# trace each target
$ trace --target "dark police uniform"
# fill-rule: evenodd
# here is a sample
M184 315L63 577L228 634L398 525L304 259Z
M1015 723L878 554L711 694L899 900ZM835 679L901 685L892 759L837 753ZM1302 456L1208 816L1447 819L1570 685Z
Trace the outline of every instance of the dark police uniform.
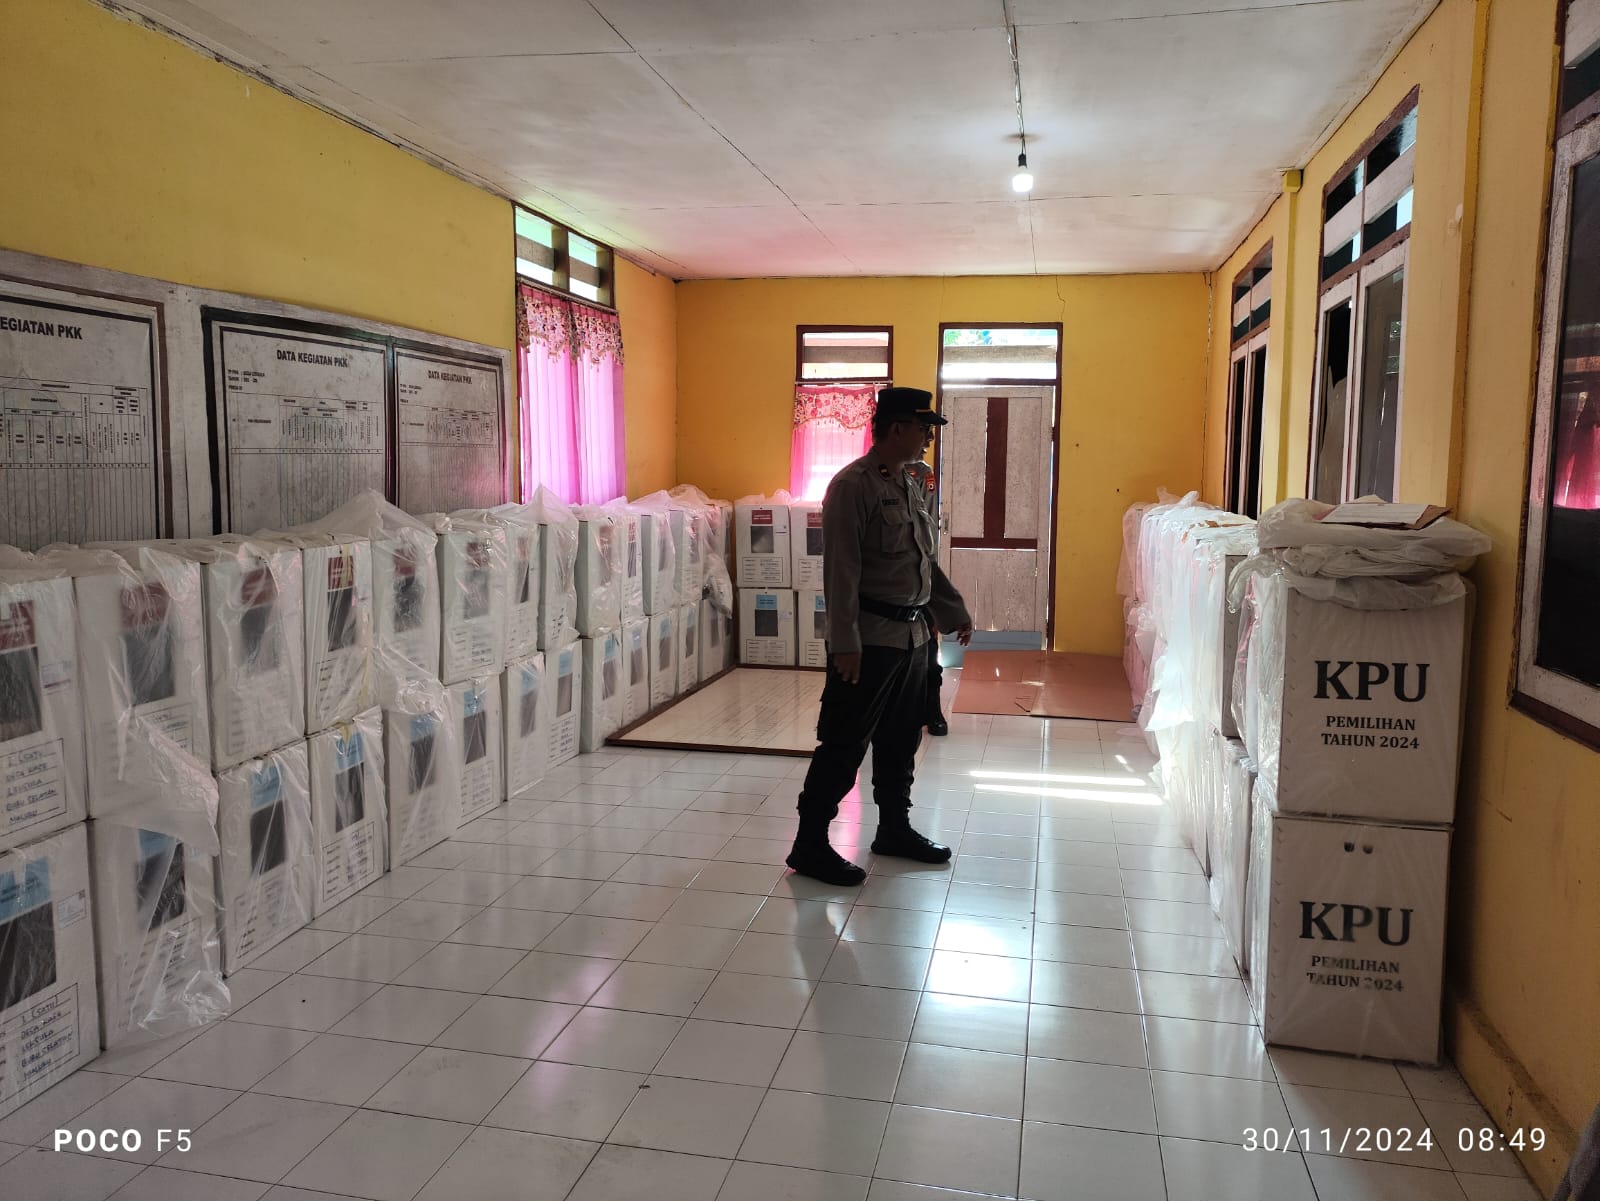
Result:
M931 639L928 648L926 700L924 722L930 733L941 735L948 734L948 725L943 715L941 703L942 671L939 655L939 636ZM935 555L938 547L939 515L937 486L934 468L923 460L917 460L906 465L905 471L913 487L921 498L933 524Z
M799 800L800 833L789 865L806 872L805 848L826 850L826 832L844 796L850 792L869 745L873 748L873 795L879 811L878 853L909 854L935 862L949 859L948 848L937 847L910 831L908 817L916 754L925 717L930 612L940 629L953 631L971 623L964 602L935 562L933 520L904 470L887 466L874 450L840 470L827 490L823 506L824 570L830 656L818 724L818 742ZM837 674L832 656L859 652L862 656L859 682L850 684Z

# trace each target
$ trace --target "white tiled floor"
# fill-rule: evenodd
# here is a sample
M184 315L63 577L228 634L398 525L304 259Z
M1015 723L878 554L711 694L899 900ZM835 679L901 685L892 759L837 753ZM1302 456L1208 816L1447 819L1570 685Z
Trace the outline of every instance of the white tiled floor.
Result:
M917 783L917 826L959 850L949 868L877 860L863 889L828 889L783 870L803 760L633 751L604 751L558 769L537 791L389 876L234 978L235 1015L206 1031L153 1048L107 1056L0 1123L0 1196L37 1201L311 1201L339 1196L399 1201L953 1201L991 1195L1041 1201L1536 1201L1514 1158L1456 1152L1455 1128L1489 1122L1455 1074L1263 1048L1191 856L1142 776L1150 756L1130 726L953 715L951 737L926 743ZM1435 1127L1435 1150L1347 1155L1242 1150L1248 1128ZM193 1127L193 1150L95 1158L40 1149L56 1126ZM852 796L835 828L835 845L865 863L873 809Z

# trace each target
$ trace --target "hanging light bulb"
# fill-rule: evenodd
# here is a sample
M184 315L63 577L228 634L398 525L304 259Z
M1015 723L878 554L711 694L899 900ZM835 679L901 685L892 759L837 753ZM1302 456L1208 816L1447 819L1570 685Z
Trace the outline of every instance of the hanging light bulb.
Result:
M1025 194L1031 191L1034 183L1034 177L1028 169L1026 152L1018 154L1017 169L1011 180L1011 185L1014 192L1020 194Z

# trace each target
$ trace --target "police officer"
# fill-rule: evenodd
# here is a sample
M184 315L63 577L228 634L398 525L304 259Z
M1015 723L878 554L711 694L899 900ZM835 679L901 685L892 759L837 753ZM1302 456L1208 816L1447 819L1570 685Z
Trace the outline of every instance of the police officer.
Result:
M940 631L936 628L928 643L927 683L924 725L930 735L944 736L948 735L948 724L941 707L942 669L939 654ZM925 505L933 524L935 547L937 551L939 521L935 471L930 464L920 458L906 465L906 473ZM925 439L931 442L934 426L928 425Z
M872 425L873 446L869 453L840 470L827 490L823 507L824 567L829 659L818 724L818 742L799 799L800 828L786 863L797 872L837 886L860 885L866 872L830 847L827 830L844 796L852 789L869 744L873 750L873 795L878 808L878 827L871 851L931 863L948 862L952 851L914 831L909 821L915 757L924 724L930 623L956 634L964 646L971 638L971 620L963 600L934 561L933 521L904 468L924 452L931 427L946 423L932 408L931 392L909 388L889 388L880 392Z

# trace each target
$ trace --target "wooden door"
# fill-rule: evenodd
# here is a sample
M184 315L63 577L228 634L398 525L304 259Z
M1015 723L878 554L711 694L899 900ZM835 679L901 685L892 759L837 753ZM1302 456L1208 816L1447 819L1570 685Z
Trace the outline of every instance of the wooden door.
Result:
M1043 641L1048 622L1055 400L1054 387L980 386L944 388L941 408L949 423L940 433L940 554L945 570L966 600L977 630L1034 633Z

